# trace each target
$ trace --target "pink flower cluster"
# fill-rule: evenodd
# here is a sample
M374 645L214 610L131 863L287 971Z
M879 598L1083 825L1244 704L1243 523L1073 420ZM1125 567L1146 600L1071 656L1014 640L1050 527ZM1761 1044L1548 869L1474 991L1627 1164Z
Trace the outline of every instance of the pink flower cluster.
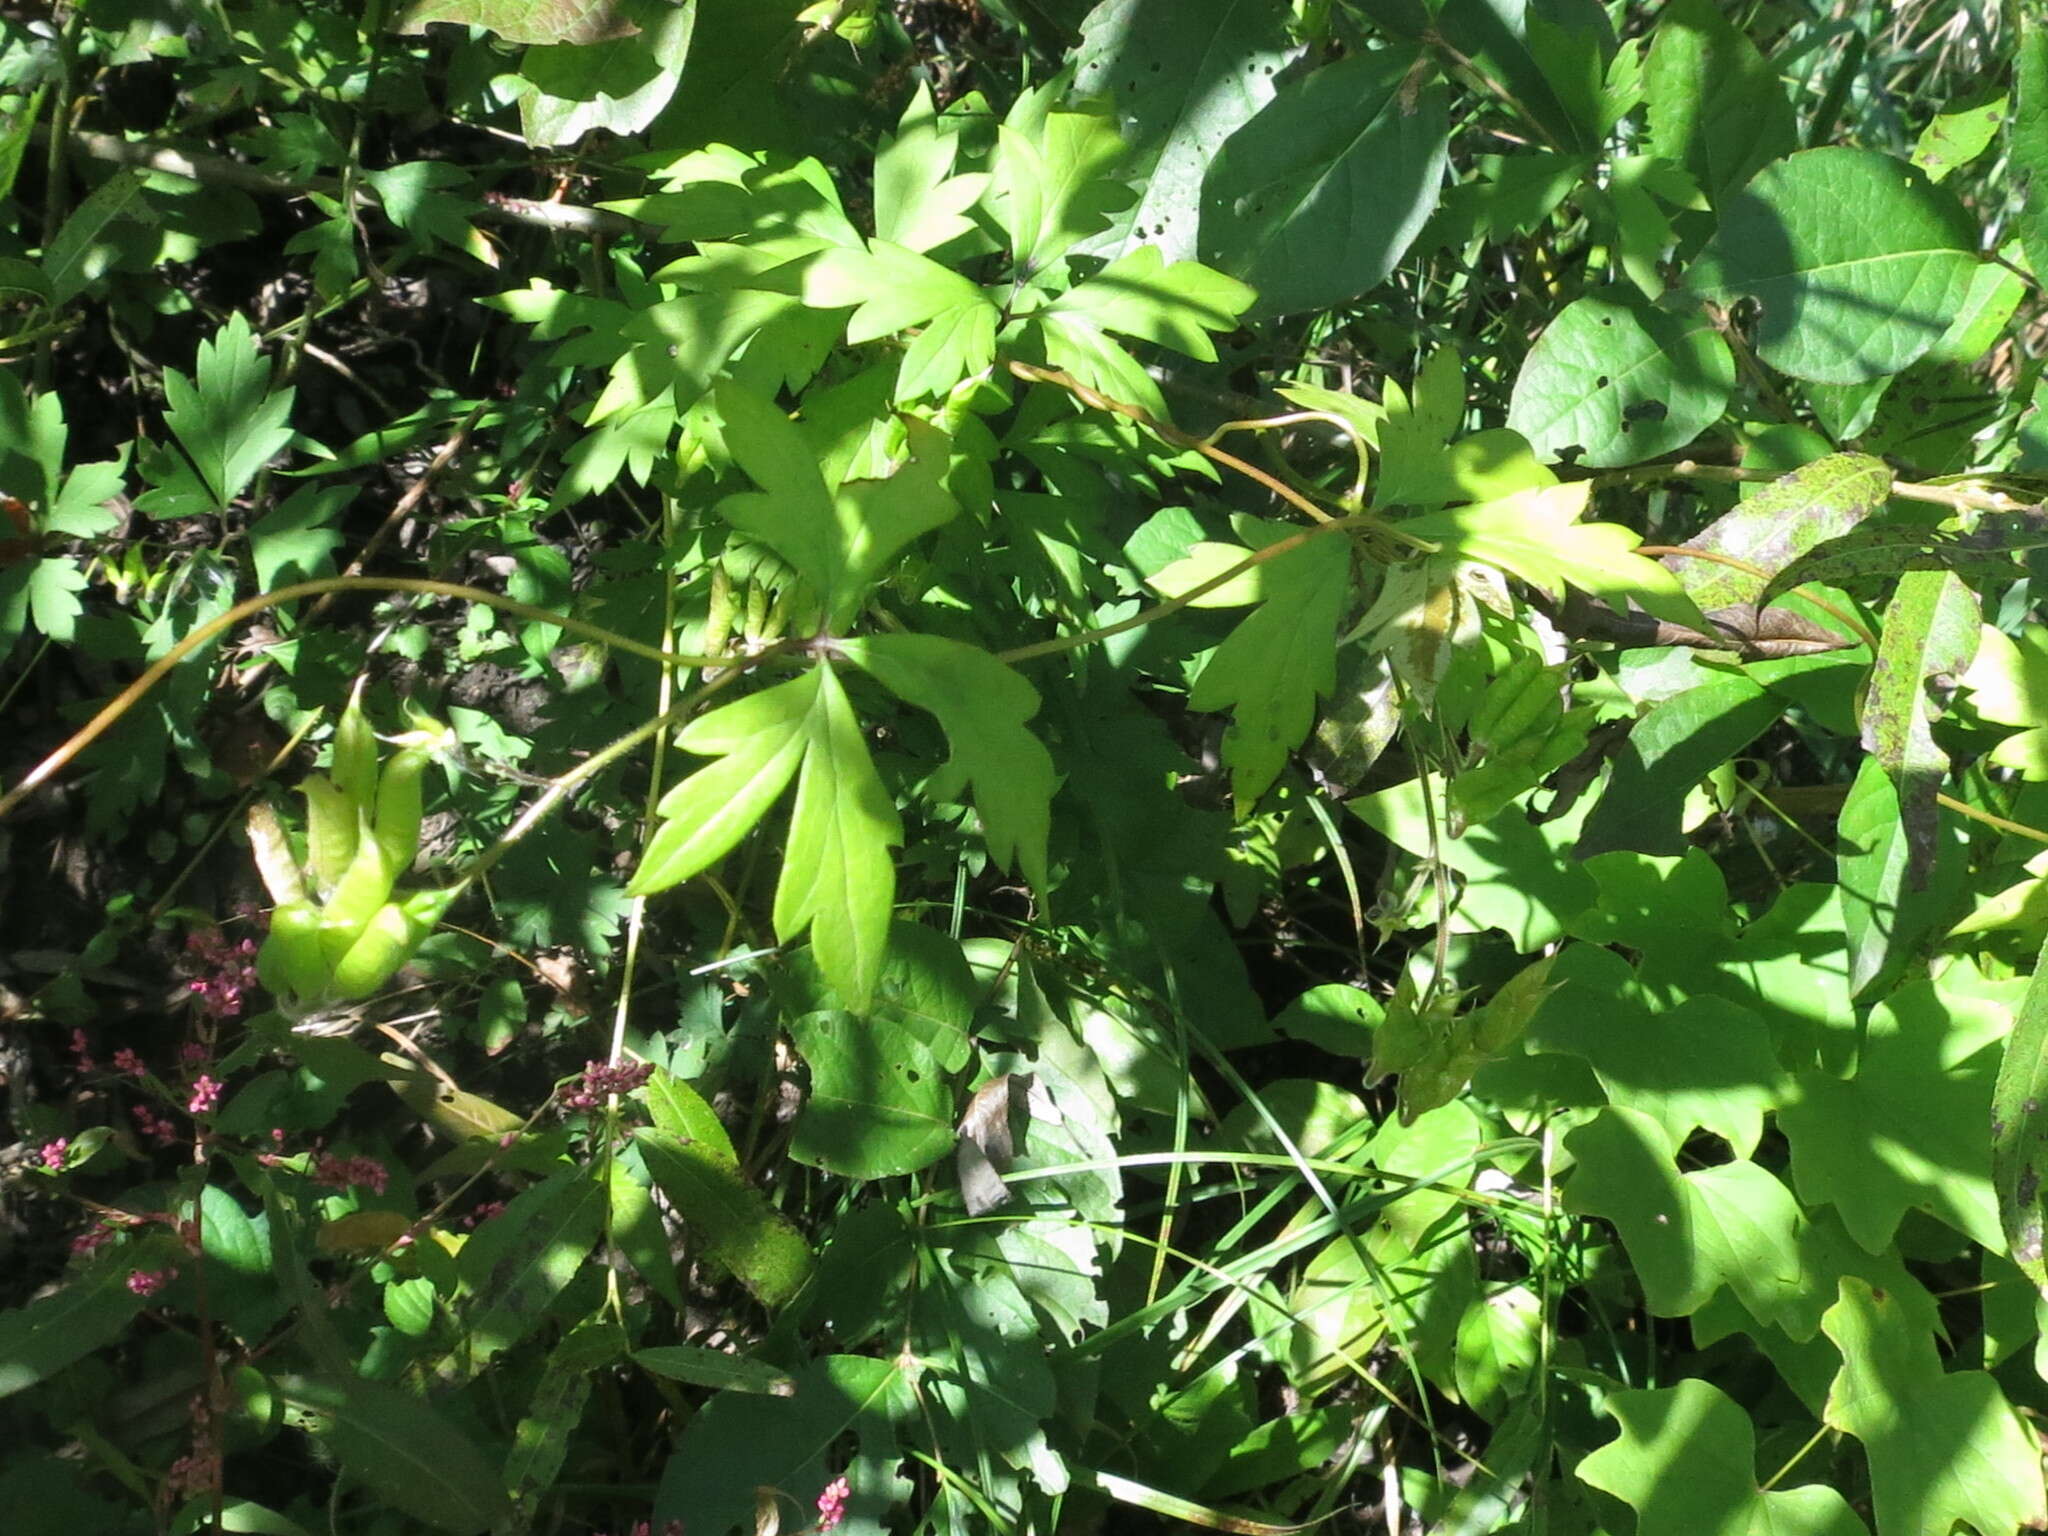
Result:
M193 1083L191 1095L186 1106L187 1112L196 1116L212 1114L216 1109L223 1089L221 1082L202 1072Z
M188 958L202 973L187 985L205 1013L216 1019L229 1020L241 1016L247 993L258 985L255 963L258 945L253 937L231 942L216 927L194 931L187 939Z
M343 1190L358 1186L368 1189L379 1197L387 1191L390 1172L380 1161L367 1156L339 1157L332 1154L321 1154L310 1174L316 1184Z
M818 1531L829 1532L839 1525L844 1517L850 1494L848 1479L843 1475L834 1479L818 1496L817 1506L819 1516Z
M171 1146L178 1138L178 1131L174 1122L167 1116L158 1116L149 1106L139 1104L131 1107L130 1114L136 1122L139 1135L159 1147Z
M610 1095L628 1093L644 1085L652 1075L653 1065L646 1062L628 1062L613 1066L591 1059L578 1080L563 1092L562 1106L569 1111L590 1111L601 1107Z
M147 1070L136 1053L131 1048L123 1047L116 1050L113 1059L114 1069L124 1075L140 1078L147 1075Z
M461 1223L466 1230L474 1230L477 1226L502 1214L505 1209L505 1202L496 1200L482 1202L463 1218Z
M136 1270L127 1277L127 1288L138 1296L151 1297L177 1276L178 1270L173 1266L162 1270L152 1271Z
M61 1171L65 1165L70 1145L68 1138L58 1138L43 1145L39 1150L38 1157L44 1167L53 1171Z

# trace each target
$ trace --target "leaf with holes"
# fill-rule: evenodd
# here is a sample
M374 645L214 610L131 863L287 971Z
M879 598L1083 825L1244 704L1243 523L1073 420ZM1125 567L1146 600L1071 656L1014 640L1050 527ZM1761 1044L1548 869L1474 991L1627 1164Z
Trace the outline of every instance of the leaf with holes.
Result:
M1958 577L1948 572L1910 572L1902 577L1884 616L1882 635L1861 720L1861 741L1893 779L1909 855L1904 874L1908 890L1924 888L1936 857L1937 818L1936 797L1950 770L1949 757L1933 740L1932 725L1945 712L1942 701L1969 666L1978 643L1980 622L1976 597Z
M1762 607L1770 578L1823 542L1849 532L1883 504L1892 486L1891 470L1882 460L1866 454L1831 454L1815 460L1766 485L1687 541L1687 547L1715 553L1757 568L1757 573L1719 561L1670 555L1664 558L1696 603L1707 611L1741 603Z

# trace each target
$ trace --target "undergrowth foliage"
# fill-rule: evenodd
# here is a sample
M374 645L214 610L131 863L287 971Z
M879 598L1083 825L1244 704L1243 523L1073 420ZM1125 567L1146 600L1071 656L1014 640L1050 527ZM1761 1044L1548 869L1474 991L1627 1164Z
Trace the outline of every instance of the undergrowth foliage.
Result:
M11 1532L1043 1532L1169 1529L1984 1536L2043 1525L2048 863L2048 526L2039 272L2048 271L2048 25L2027 6L1461 0L907 2L414 0L395 6L92 0L44 17L0 6L0 556L9 943L1 953L0 1500Z

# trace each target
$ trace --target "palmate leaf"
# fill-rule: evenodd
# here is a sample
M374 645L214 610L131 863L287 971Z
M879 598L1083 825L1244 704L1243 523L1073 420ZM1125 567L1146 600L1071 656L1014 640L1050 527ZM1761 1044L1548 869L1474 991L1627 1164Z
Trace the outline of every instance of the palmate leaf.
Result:
M1255 298L1253 288L1193 260L1167 263L1155 247L1142 246L1117 259L1092 277L1061 294L1043 313L1082 318L1095 327L1167 346L1202 361L1215 361L1217 354L1208 332L1229 331Z
M270 393L271 364L261 356L247 320L237 312L212 340L199 346L194 380L172 369L165 369L166 422L197 472L212 510L224 510L266 462L289 443L293 434L288 424L295 392L290 388ZM159 504L153 495L145 495L137 504L158 515L201 509Z
M1754 1430L1747 1414L1718 1388L1703 1380L1685 1380L1668 1389L1615 1392L1605 1398L1605 1408L1621 1424L1621 1437L1584 1458L1576 1470L1580 1479L1626 1502L1637 1511L1637 1536L1862 1536L1866 1529L1841 1494L1820 1484L1767 1492L1758 1487Z
M722 516L781 555L825 601L827 627L841 628L859 609L873 584L907 543L956 516L960 507L945 486L951 444L943 431L915 417L901 417L910 456L888 478L849 480L834 489L826 484L813 451L795 425L771 402L736 383L721 383L715 395L727 445L738 464L763 490L727 496L718 506Z
M1104 229L1112 213L1129 206L1135 194L1110 174L1126 156L1126 145L1106 117L1095 113L1050 111L1051 86L1023 95L999 130L988 204L1007 236L1018 267L1028 273L1043 268L1081 240Z
M677 738L683 749L722 758L669 790L656 809L662 820L628 893L639 896L668 888L700 872L725 854L764 816L795 775L798 790L772 913L778 938L787 943L809 928L818 964L854 1008L867 1006L884 957L895 883L888 847L901 841L901 821L872 764L858 721L829 662L795 679L694 720Z
M1490 501L1422 514L1401 524L1405 531L1438 542L1447 552L1499 568L1560 599L1569 584L1625 610L1632 602L1654 616L1698 628L1708 623L1668 569L1633 552L1641 536L1617 524L1576 522L1587 506L1591 481L1580 481L1518 491Z
M1037 890L1047 890L1046 849L1055 776L1051 755L1023 723L1039 710L1039 694L1020 674L980 649L934 635L878 635L843 643L845 655L905 701L938 717L953 751L948 770L971 783L991 856L1003 865L1016 865Z

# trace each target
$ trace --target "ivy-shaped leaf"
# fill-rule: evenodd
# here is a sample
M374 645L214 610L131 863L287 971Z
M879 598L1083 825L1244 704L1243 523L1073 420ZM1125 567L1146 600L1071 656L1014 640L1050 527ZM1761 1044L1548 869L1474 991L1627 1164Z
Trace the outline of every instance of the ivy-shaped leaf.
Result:
M945 432L914 417L901 417L910 457L888 478L852 480L828 489L813 451L795 425L768 400L730 381L715 392L727 444L739 466L764 490L734 494L720 503L720 515L782 556L824 599L828 628L843 627L859 609L876 580L908 542L955 517L960 507L946 487L950 445Z
M1316 701L1335 688L1336 626L1349 592L1350 550L1346 541L1328 536L1311 539L1260 566L1261 604L1213 651L1191 691L1189 705L1199 711L1233 710L1233 720L1224 737L1223 754L1232 771L1233 797L1240 815L1247 814L1277 777L1290 751L1301 744L1314 724ZM1301 530L1238 519L1238 531L1262 548Z
M1823 1318L1822 1327L1844 1357L1824 1414L1825 1423L1862 1441L1869 1467L1878 1536L1947 1536L1959 1521L1984 1534L2048 1525L2039 1446L1990 1373L1975 1370L1943 1371L1932 1332L1909 1317L1903 1303L1856 1277L1844 1277L1837 1302Z
M1567 1209L1612 1220L1620 1233L1653 1315L1690 1316L1725 1284L1759 1323L1771 1323L1796 1300L1804 1278L1798 1247L1799 1208L1790 1191L1763 1167L1744 1159L1684 1174L1677 1169L1675 1147L1665 1130L1645 1114L1610 1106L1566 1135L1564 1144L1576 1165L1564 1196Z
M1584 1458L1575 1470L1582 1480L1622 1500L1637 1511L1636 1536L1866 1536L1866 1529L1839 1491L1818 1485L1764 1492L1757 1483L1755 1433L1747 1413L1719 1389L1704 1380L1690 1379L1667 1389L1613 1392L1604 1399L1604 1408L1621 1424L1621 1437Z
M976 647L935 635L876 635L842 643L843 653L903 700L938 717L953 752L946 773L972 784L990 854L999 864L1018 867L1037 891L1047 891L1046 850L1055 777L1051 755L1023 723L1039 710L1038 692L1017 672Z

